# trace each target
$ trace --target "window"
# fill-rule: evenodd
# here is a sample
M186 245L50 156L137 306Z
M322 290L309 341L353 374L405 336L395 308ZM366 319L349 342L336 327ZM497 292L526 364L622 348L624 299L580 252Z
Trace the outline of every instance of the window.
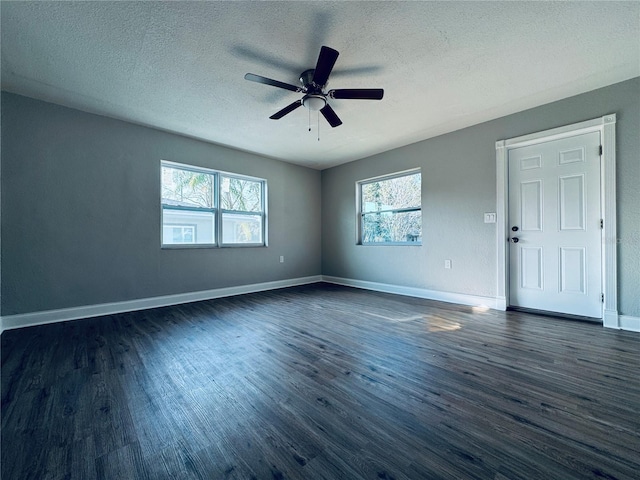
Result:
M168 162L161 162L162 217L162 246L218 246L265 245L265 196L266 184L264 180L219 172Z
M421 219L421 171L410 171L362 181L357 183L359 210L359 244L421 244L422 238Z
M170 238L172 243L194 243L196 238L195 231L196 225L190 226L168 225L166 224L162 227L169 230L163 234L165 238Z
M224 244L257 243L262 243L262 236L263 232L262 225L262 182L231 176L221 176L220 194L222 218L222 239Z

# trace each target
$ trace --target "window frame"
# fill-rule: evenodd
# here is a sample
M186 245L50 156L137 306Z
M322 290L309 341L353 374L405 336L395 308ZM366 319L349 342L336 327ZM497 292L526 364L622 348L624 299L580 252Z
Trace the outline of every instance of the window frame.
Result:
M160 243L162 249L222 248L247 247L268 247L267 238L268 227L267 222L267 179L218 170L181 163L165 160L160 160ZM194 206L172 205L164 203L162 195L162 171L163 167L210 175L212 179L212 208ZM214 229L212 243L164 243L164 210L177 210L212 213ZM261 187L261 211L250 212L221 209L221 177L235 178L259 183ZM223 243L223 213L257 216L261 217L261 242L243 243Z
M365 246L422 246L422 240L416 241L386 242L366 242L363 240L364 232L364 220L366 215L385 213L395 213L420 212L421 216L421 228L422 226L422 176L420 180L420 205L416 207L408 207L389 209L372 212L363 212L362 187L368 184L419 174L421 175L421 167L410 169L392 173L369 178L356 181L356 245Z

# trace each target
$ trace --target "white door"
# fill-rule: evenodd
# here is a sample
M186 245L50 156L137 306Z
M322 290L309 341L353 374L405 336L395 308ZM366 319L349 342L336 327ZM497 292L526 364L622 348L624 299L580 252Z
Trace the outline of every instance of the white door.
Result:
M510 281L509 302L512 306L598 318L602 316L600 164L600 132L595 132L513 149L508 151L509 185L509 225L510 241L509 264Z

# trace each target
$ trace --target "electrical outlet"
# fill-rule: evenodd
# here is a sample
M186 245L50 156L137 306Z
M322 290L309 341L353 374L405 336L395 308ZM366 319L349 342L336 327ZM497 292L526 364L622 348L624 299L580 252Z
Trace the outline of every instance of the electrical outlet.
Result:
M452 267L452 263L450 259L446 259L448 260L445 260L445 269L451 269Z
M496 213L490 212L492 213L484 213L484 223L496 223Z
M279 259L280 263L284 263L284 256L281 255Z

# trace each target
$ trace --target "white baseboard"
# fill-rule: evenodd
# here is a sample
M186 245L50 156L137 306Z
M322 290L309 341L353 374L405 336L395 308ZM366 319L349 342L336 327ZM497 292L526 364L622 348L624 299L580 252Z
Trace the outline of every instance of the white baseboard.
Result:
M627 315L618 315L617 311L606 311L605 309L603 321L603 327L631 331L636 332L640 332L640 317L638 317Z
M502 310L506 309L506 302L495 297L489 297L439 291L374 282L322 275L322 280L325 282L388 293L403 295L421 298L465 305L478 306L482 306L497 310Z
M627 315L620 315L618 328L624 330L632 331L636 332L640 332L640 317L636 317Z
M464 305L477 306L485 306L497 310L505 311L507 307L506 297L488 297L438 291L373 282L337 277L327 276L323 275L321 280L325 282L383 292L403 295ZM624 315L618 315L617 311L605 311L603 321L603 327L640 332L640 317Z
M0 317L0 323L1 331L25 327L80 319L160 307L237 295L270 290L320 282L323 278L319 275L239 286L155 297L125 301L29 313L11 315Z
M507 301L506 297L502 296L497 296L496 298L497 310L506 311L507 309Z
M616 329L620 328L619 323L619 316L617 310L609 310L605 309L603 313L603 326L606 328L614 328Z
M502 297L487 297L439 291L330 276L317 275L306 277L195 292L86 306L4 316L0 317L0 333L5 330L120 313L225 297L321 282L325 282L370 290L415 297L464 305L483 306L498 310L506 310L506 299ZM615 312L605 312L603 323L605 327L640 332L640 317L625 315L619 315Z

